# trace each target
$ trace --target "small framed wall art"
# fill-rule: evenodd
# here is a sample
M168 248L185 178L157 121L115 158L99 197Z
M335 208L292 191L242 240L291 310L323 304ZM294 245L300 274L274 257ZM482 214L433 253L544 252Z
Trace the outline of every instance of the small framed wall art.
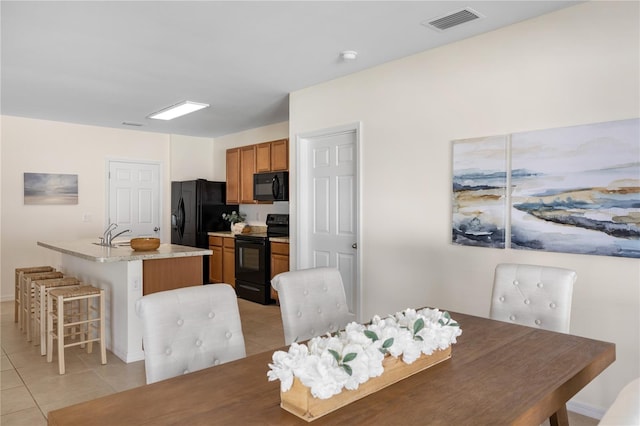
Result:
M73 205L78 204L78 174L59 174L37 173L28 173L24 172L24 205Z

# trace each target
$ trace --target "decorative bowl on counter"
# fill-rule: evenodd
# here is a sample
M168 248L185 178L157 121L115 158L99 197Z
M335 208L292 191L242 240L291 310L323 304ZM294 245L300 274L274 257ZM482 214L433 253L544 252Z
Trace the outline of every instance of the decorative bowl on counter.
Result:
M155 250L159 247L160 243L160 238L144 237L141 238L134 238L130 240L130 244L132 249L136 251L148 251Z

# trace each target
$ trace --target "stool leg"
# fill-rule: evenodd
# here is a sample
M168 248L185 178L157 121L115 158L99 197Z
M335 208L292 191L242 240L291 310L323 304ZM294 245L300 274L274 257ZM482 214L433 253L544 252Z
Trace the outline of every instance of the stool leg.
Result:
M57 312L57 336L58 358L59 374L65 374L64 344L64 304L63 297L59 296L57 299L57 304L56 308Z
M78 308L78 314L77 321L82 321L86 319L88 320L90 315L89 308L89 298L82 300L78 300L76 301ZM81 348L85 348L85 343L88 339L89 328L88 323L77 325L77 335L79 333L81 343L80 346ZM76 333L72 333L73 338L75 341L75 335ZM87 348L88 353L90 353L90 348Z
M18 272L15 276L14 301L14 322L18 322L19 324L20 302L20 281L22 276L22 272Z
M52 362L53 342L53 332L54 334L53 325L53 318L54 314L53 305L53 298L49 293L47 296L47 358L47 362Z
M47 338L45 318L48 319L47 310L45 302L47 291L45 288L41 287L38 293L38 297L40 305L39 307L40 309L39 317L40 321L39 326L40 339L41 351L41 356L47 355L46 354L47 343L46 338Z
M92 314L92 310L91 308L94 303L95 297L88 297L85 301L86 307L84 315L81 317L87 321L83 326L83 333L81 334L81 338L88 342L87 345L87 353L92 353L93 343L90 339L92 338L92 330L91 324Z
M32 334L32 338L34 346L40 345L40 338L39 325L41 321L40 314L40 302L39 295L40 285L33 285L33 313Z
M25 278L23 273L21 273L18 285L19 287L19 306L20 304L18 318L19 329L22 331L24 328L24 313L23 290L23 282Z
M101 363L106 365L107 361L106 355L105 336L105 292L101 289L100 293L99 302L99 314L100 322L99 320L100 328L100 337L101 359Z
M31 296L30 292L31 284L31 280L27 278L28 279L23 280L22 287L22 292L21 301L23 316L23 329L26 333L28 342L32 341L31 340Z

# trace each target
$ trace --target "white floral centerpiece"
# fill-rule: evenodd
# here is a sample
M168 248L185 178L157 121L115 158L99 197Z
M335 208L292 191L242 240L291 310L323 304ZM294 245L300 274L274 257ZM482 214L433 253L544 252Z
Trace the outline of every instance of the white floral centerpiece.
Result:
M339 394L344 390L355 390L370 379L383 375L385 370L383 362L388 357L398 358L406 365L412 364L423 355L429 356L438 351L448 350L448 355L426 365L425 368L450 357L450 347L462 333L460 327L451 317L448 312L429 308L417 310L409 309L384 318L375 315L370 323L365 325L353 322L347 325L344 331L310 339L306 344L292 343L287 352L277 351L273 354L267 375L269 381L280 380L281 394L290 390L295 378L307 388L313 397L319 399L327 399Z

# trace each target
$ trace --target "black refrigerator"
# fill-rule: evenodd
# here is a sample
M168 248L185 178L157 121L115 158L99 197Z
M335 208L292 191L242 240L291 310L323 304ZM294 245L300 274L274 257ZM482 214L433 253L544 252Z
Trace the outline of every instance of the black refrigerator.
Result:
M202 179L188 181L172 182L171 193L172 206L171 211L171 243L181 245L202 248L208 248L208 232L229 230L230 224L222 218L222 213L230 213L239 209L239 205L226 205L226 183L209 181ZM209 256L203 256L203 283L209 283Z

